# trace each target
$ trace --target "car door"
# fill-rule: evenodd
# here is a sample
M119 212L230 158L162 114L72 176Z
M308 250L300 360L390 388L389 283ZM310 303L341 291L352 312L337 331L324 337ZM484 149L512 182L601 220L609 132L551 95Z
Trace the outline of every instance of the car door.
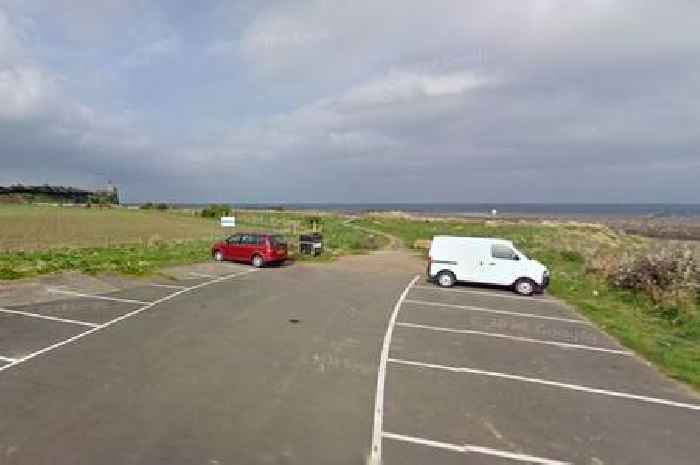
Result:
M240 245L241 235L236 234L226 239L226 243L223 249L224 255L225 260L241 260L238 257L240 253Z
M479 281L483 283L499 285L511 285L520 276L523 265L522 259L511 246L504 244L492 244L489 251L489 255L485 258L484 263Z
M238 251L239 256L238 260L246 261L250 260L255 249L257 245L257 235L251 234L243 234L241 236L240 245Z

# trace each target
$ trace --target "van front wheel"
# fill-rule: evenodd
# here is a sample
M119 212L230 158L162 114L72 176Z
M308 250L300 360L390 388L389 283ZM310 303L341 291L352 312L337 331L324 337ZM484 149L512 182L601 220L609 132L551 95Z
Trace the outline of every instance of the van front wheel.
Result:
M442 271L437 274L436 278L436 282L437 282L439 286L448 288L454 286L456 280L455 276L452 272L448 271Z
M530 279L526 278L519 278L514 284L514 290L519 294L525 296L529 296L533 295L536 290L536 286L534 282Z

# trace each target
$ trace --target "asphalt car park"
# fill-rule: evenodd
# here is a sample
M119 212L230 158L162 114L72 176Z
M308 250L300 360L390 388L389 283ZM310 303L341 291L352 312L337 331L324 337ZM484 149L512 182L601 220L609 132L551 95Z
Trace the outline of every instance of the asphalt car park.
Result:
M59 289L62 302L47 303L44 311L98 325L94 328L75 325L78 331L29 347L16 349L12 358L22 362L0 367L0 463L42 465L116 464L343 463L364 463L368 453L378 353L390 311L410 272L386 270L357 258L343 264L305 265L254 270L251 266L222 263L201 274L220 277L191 276L187 279L159 282L98 295L67 287ZM93 305L95 316L106 308L120 310L104 319L90 319ZM28 322L44 322L74 328L70 323L28 317ZM37 310L28 304L22 311Z
M375 420L375 449L380 451L383 464L464 463L466 454L469 463L612 464L694 464L700 451L697 434L700 429L700 403L696 396L677 384L659 375L653 368L622 347L568 307L546 296L523 298L506 291L463 286L446 290L419 282L410 287L396 309L397 314L387 356L381 418Z
M144 285L104 294L95 294L87 291L60 286L48 288L48 292L57 296L57 300L0 308L0 370L7 369L80 338L84 335L90 334L163 301L218 279L232 277L238 273L246 273L252 270L242 266L227 264L221 267L222 274L217 275L197 273L193 272L187 279L178 283L153 281Z
M399 253L351 258L335 263L256 270L243 264L217 263L208 269L184 273L176 280L153 280L117 291L97 294L71 287L54 287L55 301L5 307L0 313L0 459L2 465L163 464L347 464L517 464L695 464L699 455L700 405L697 396L662 376L571 309L548 296L520 297L506 290L464 286L440 289L414 273L421 265Z

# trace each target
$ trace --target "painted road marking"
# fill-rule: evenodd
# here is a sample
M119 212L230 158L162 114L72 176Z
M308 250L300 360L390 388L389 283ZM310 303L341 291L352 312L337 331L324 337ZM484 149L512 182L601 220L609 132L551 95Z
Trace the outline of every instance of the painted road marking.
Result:
M373 428L372 437L372 444L369 461L369 465L380 465L382 456L383 413L384 399L384 391L387 363L389 359L389 352L392 335L397 316L402 304L405 300L412 287L420 279L420 275L416 275L403 291L396 303L392 312L383 341L377 378L377 383L375 399Z
M446 443L427 439L408 436L389 432L384 432L383 437L388 439L441 449L468 454L469 453L474 453L530 463L534 463L544 465L570 465L570 462L566 462L517 453L500 450L487 447L471 445L470 444L460 445Z
M215 278L218 276L214 275L196 272L189 272L188 274L196 277L207 278Z
M497 372L482 370L466 367L457 367L425 363L422 362L390 358L389 362L402 365L441 370L457 373L478 375L544 385L577 391L628 399L644 402L682 408L690 410L700 411L700 405L678 402L666 399L652 397L622 392L589 387L580 385L559 382L555 381Z
M253 269L247 271L223 276L216 279L195 285L175 292L153 302L151 302L129 313L123 315L70 338L39 350L14 361L7 365L0 367L0 372L11 368L34 358L45 353L47 353L101 330L109 327L121 321L136 315L153 307L161 303L166 302L181 294L220 282L257 271L257 269Z
M458 309L472 311L490 313L507 315L521 317L556 321L587 325L592 325L590 322L583 320L540 315L533 314L492 309L480 307L463 305L441 303L410 299L406 299L405 302L415 304L432 306Z
M435 286L429 286L422 285L414 287L417 289L433 290L434 291L450 293L459 293L483 295L493 297L509 298L519 300L522 302L544 303L553 304L561 304L556 300L544 297L529 297L503 294L499 292L491 292L467 289L442 288Z
M0 356L0 361L11 363L15 362L16 360L16 359Z
M457 329L400 322L396 326L443 332L472 335L476 335L504 339L555 346L570 349L576 349L602 352L620 355L631 356L632 352L621 350L611 349L600 347L577 344L537 339L533 338L515 336L499 333L495 333L472 330Z
M79 297L95 299L103 300L120 302L125 303L142 304L149 304L153 302L150 302L137 300L118 298L99 295L79 293L79 292L63 290L64 289L49 288L48 292L69 295Z
M155 287L171 289L185 289L186 287L187 286L172 285L155 283L151 283L150 286Z
M27 312L0 308L0 313L14 314L17 315L35 318L42 319L64 323L86 326L91 327L96 327L100 325L98 324L81 321L50 316L49 315L45 315Z

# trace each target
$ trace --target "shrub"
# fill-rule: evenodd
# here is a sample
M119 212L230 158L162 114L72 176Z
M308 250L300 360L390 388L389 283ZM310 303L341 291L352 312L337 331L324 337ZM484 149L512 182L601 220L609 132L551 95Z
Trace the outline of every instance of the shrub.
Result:
M572 262L579 263L583 261L583 257L580 253L573 251L568 250L560 251L560 255L563 260L568 262Z
M157 203L159 204L155 205L155 209L163 211L167 210L170 208L168 204L164 203Z
M231 207L225 204L211 204L202 210L201 216L205 218L218 218L226 216L230 216L231 212Z
M621 260L620 265L608 277L612 285L619 288L640 291L647 295L656 305L663 304L668 307L694 305L695 293L694 286L698 276L697 260L690 250L676 248L625 256Z
M152 202L148 202L143 204L140 206L140 209L149 210L154 208L154 204Z

